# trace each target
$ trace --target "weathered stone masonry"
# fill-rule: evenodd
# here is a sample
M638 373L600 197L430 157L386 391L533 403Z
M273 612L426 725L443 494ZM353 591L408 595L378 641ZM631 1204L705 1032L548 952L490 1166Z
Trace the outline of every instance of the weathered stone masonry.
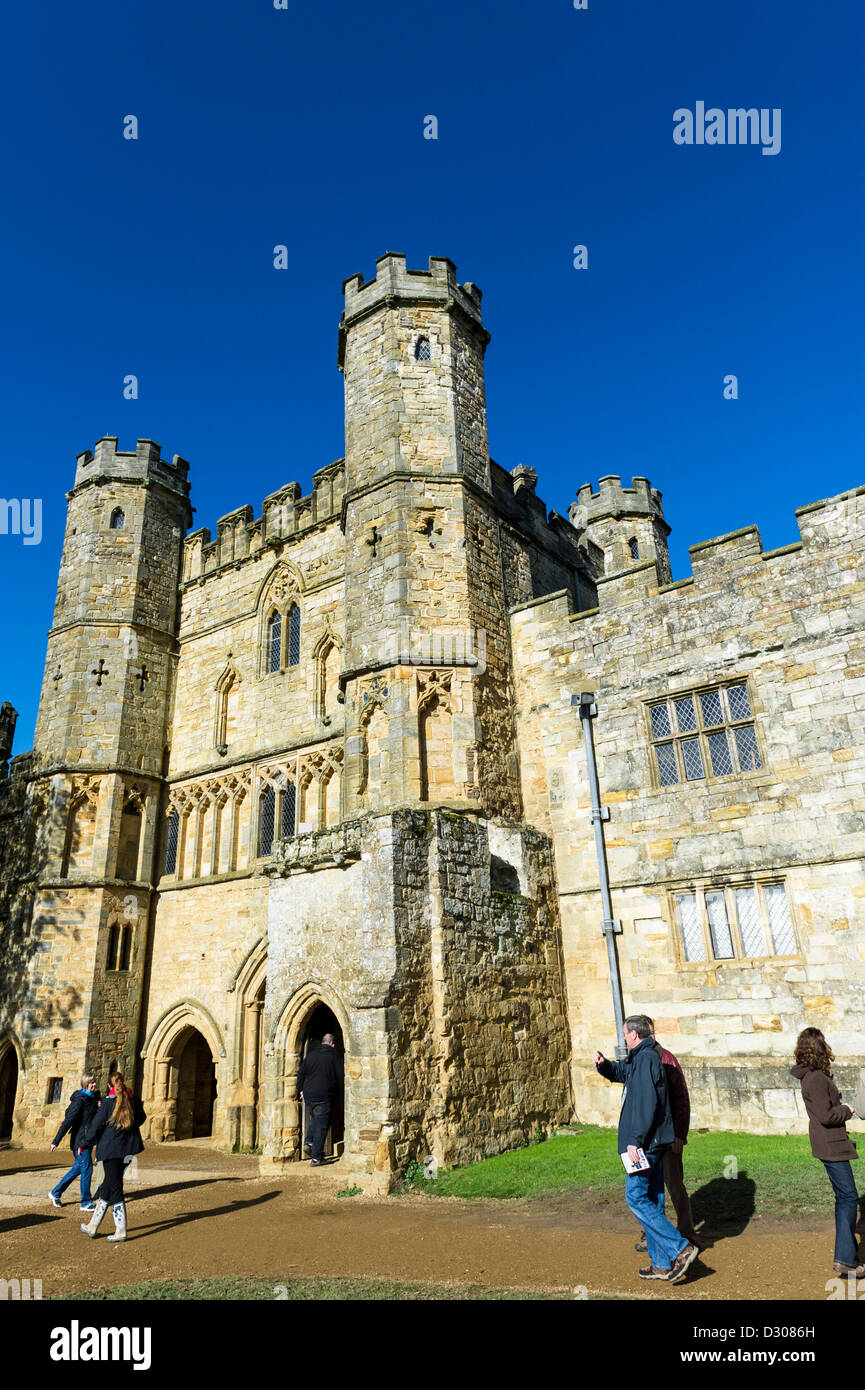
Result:
M302 1158L297 1072L307 1041L330 1027L345 1048L346 1091L331 1137L339 1161L370 1190L387 1190L412 1158L459 1164L514 1146L570 1116L611 1121L612 1094L586 1064L593 1045L611 1049L611 1007L576 696L596 691L598 754L626 1006L650 1011L690 1071L696 1123L784 1129L803 1123L786 1067L795 1032L807 1021L824 1027L844 1065L859 1059L863 974L863 702L863 490L800 510L801 543L764 554L754 527L693 548L693 578L672 582L661 494L644 478L582 486L567 518L546 511L531 467L506 471L488 457L481 292L442 257L417 272L389 253L369 281L348 279L338 347L346 400L346 456L316 471L309 494L290 482L266 497L259 516L246 504L190 535L188 464L144 439L128 454L108 437L77 459L33 752L15 758L0 782L0 1140L43 1144L83 1068L120 1063L144 1093L151 1142L210 1135L221 1145L257 1150L268 1172ZM0 772L10 758L14 710L0 715Z

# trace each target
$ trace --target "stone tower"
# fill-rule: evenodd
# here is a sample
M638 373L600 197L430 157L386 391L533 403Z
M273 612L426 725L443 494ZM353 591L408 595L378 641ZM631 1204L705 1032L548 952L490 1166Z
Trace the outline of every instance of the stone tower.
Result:
M49 1094L52 1073L68 1078L85 1064L100 1071L116 1059L133 1075L167 742L176 646L176 622L182 542L191 518L185 460L163 461L158 444L139 439L135 453L117 451L117 439L109 436L78 457L74 486L68 495L68 512L53 624L50 633L33 751L32 816L39 826L34 845L33 935L39 954L23 1026L32 1070L27 1092L38 1102Z
M376 277L366 285L358 274L344 282L345 306L340 328L339 364L345 378L346 490L344 506L346 643L342 680L347 710L345 813L410 804L446 804L516 817L520 807L510 694L507 618L502 581L501 541L493 502L487 437L483 358L489 336L481 322L481 291L473 284L458 285L452 261L431 256L428 271L407 271L404 256L389 253L378 260Z
M598 493L593 492L591 484L585 484L578 490L577 501L569 507L570 520L583 539L595 543L604 553L604 573L612 574L649 560L657 563L660 584L670 582L671 575L667 539L671 530L664 518L661 493L644 477L634 477L630 488L624 487L618 475L606 475L600 479Z

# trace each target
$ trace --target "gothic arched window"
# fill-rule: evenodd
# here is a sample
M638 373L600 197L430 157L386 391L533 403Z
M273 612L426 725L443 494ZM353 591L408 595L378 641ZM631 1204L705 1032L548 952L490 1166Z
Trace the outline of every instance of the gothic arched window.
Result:
M431 361L431 349L429 339L422 337L417 340L415 351L415 359L421 361Z
M125 524L125 518L123 510L117 506L112 512L110 520L110 529L122 529Z
M273 786L268 786L261 795L259 801L259 856L263 857L272 854L275 825L275 792Z
M288 616L288 640L287 665L292 666L298 665L300 660L300 608L295 604L290 608Z
M637 559L640 557L639 544L637 537L631 537L628 542L631 559Z
M281 664L282 626L282 618L280 612L273 612L268 625L268 661L267 670L270 672L279 671Z
M282 793L281 822L281 837L291 837L295 836L296 812L296 789L294 783L287 783Z
M167 820L167 826L164 869L165 875L173 875L176 871L179 832L179 812L173 808Z

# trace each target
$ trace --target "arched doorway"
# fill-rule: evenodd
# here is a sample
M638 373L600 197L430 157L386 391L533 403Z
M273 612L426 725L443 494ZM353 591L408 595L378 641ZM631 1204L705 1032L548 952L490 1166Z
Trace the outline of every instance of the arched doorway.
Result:
M323 1037L328 1033L334 1035L336 1052L343 1058L345 1050L342 1029L334 1012L324 1002L318 1002L312 1009L302 1030L299 1054L301 1062L311 1047L321 1044ZM343 1088L334 1099L330 1128L325 1143L325 1157L340 1158L344 1149L344 1131L345 1117ZM304 1105L302 1124L302 1141L306 1139L307 1117ZM301 1142L300 1158L309 1159L310 1155Z
M177 1086L174 1136L176 1140L211 1137L213 1129L213 1111L217 1091L215 1063L209 1045L198 1030L190 1026L177 1038L171 1060Z
M0 1059L0 1143L11 1141L12 1136L15 1100L17 1091L19 1071L17 1054L14 1045L8 1044Z

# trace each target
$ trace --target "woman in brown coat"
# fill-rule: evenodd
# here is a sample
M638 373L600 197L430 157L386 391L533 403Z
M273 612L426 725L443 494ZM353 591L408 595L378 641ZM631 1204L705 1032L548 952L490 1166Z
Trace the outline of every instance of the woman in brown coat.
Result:
M835 1059L822 1033L814 1028L805 1028L797 1039L792 1075L800 1080L803 1099L809 1119L809 1132L813 1155L823 1162L834 1191L836 1234L834 1258L834 1268L837 1273L865 1276L865 1267L859 1263L855 1230L858 1213L858 1193L849 1160L858 1158L856 1147L847 1135L846 1122L855 1112L851 1105L843 1102L830 1073L830 1064Z

